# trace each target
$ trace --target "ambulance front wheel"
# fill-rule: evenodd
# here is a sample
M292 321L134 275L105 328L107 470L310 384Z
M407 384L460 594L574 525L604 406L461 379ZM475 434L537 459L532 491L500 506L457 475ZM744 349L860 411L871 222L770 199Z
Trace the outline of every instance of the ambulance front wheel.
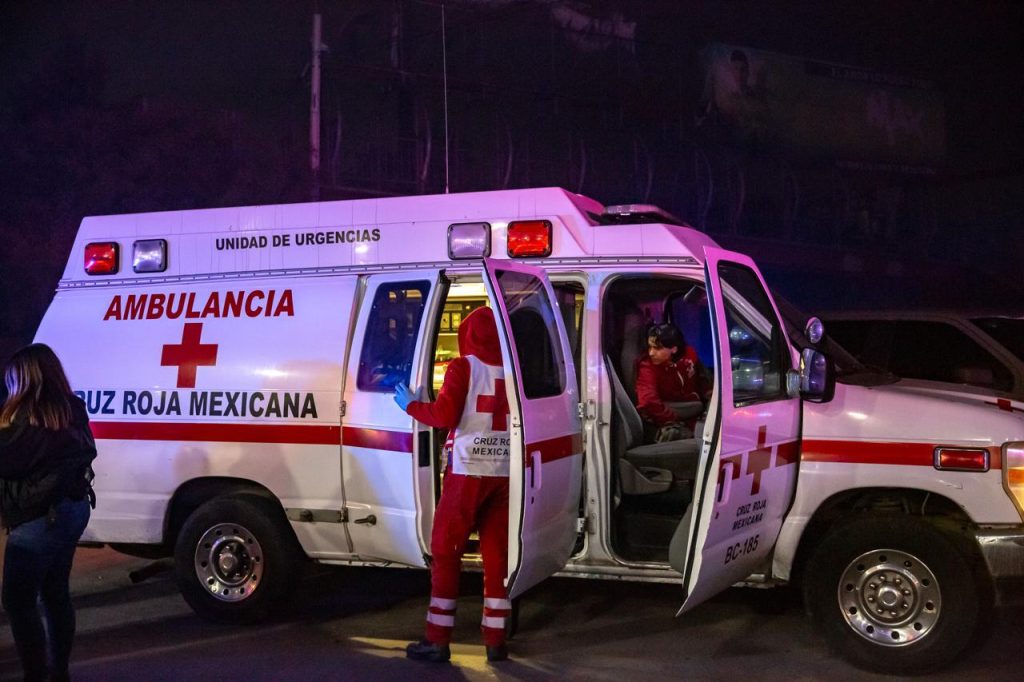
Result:
M279 509L271 502L257 495L239 494L211 500L197 508L184 523L175 546L175 570L178 586L187 603L200 617L217 622L252 623L267 619L294 581L297 557L296 542Z
M835 651L860 668L888 674L920 674L955 661L969 643L979 623L982 595L967 558L945 534L923 520L904 516L866 516L834 527L814 550L804 570L805 601L815 623Z

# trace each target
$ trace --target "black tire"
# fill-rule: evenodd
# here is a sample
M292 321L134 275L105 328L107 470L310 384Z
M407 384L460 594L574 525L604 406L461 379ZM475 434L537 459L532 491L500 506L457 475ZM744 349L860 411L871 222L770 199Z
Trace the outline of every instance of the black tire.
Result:
M834 527L810 556L802 578L806 604L814 621L833 650L861 669L890 674L922 674L951 663L966 648L978 626L982 597L968 560L951 539L924 520L906 516L863 516Z
M279 507L268 499L252 494L238 494L211 500L200 506L187 518L176 541L174 554L176 579L180 590L187 603L202 618L217 622L240 623L257 623L269 617L297 579L296 573L301 550Z

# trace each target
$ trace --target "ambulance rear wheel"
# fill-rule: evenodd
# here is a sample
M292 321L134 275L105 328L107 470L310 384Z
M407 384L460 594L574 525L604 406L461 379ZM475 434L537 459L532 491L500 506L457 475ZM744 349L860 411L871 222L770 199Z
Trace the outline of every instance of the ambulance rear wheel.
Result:
M296 542L279 509L271 502L256 495L241 494L211 500L202 505L189 516L179 534L175 548L175 572L179 588L188 605L204 619L218 622L251 623L265 620L281 600L294 580L297 558Z
M815 623L835 651L860 668L888 674L921 674L954 661L969 643L978 625L982 595L967 558L947 536L923 520L902 516L868 516L837 526L825 536L808 560L804 575L805 601Z

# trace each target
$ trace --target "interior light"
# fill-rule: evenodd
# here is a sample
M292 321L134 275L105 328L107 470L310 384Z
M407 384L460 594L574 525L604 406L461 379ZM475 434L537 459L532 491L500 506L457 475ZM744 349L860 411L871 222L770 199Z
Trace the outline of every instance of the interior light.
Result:
M954 471L989 471L989 453L987 449L969 448L936 448L934 455L934 465L936 469Z
M463 223L450 225L448 231L448 250L450 259L471 259L488 257L490 253L490 223Z
M163 239L136 240L133 245L133 271L137 273L164 272L167 267L166 248L168 243Z
M509 257L545 257L550 255L552 251L552 226L549 220L531 220L529 221L513 221L508 224L507 237L507 249Z
M84 268L86 273L90 275L99 275L116 274L118 270L118 250L119 246L117 242L99 242L86 244L84 258Z

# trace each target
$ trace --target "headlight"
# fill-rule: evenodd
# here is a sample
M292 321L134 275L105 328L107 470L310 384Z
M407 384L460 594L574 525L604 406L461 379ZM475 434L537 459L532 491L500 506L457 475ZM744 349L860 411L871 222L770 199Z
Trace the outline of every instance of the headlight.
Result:
M1013 500L1023 520L1024 520L1024 442L1008 442L1003 445L1002 452L1004 476L1004 486L1007 492Z

